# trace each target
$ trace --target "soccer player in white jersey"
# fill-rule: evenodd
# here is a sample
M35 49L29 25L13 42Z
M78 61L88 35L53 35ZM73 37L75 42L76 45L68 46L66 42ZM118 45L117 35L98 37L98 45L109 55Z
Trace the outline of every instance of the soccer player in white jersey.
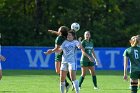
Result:
M0 81L2 78L2 72L1 61L5 61L5 57L1 55L0 56Z
M76 49L77 47L81 49L82 53L89 58L89 60L93 61L93 59L87 54L86 53L83 48L81 44L81 43L74 39L76 38L75 32L71 31L69 31L67 37L67 38L62 44L60 47L51 53L56 52L58 52L59 53L63 51L61 66L60 71L60 92L63 93L64 93L65 89L65 79L68 72L70 73L70 76L74 86L76 93L79 93L79 84L77 79L76 81L76 72L77 68L76 55Z
M61 46L59 50L60 51L58 52L63 51L61 66L60 75L60 89L61 93L64 93L65 87L65 79L68 72L69 71L71 79L73 83L76 93L79 93L79 84L77 79L76 81L76 72L77 68L76 55L76 48L82 49L81 50L86 56L90 58L90 56L85 53L84 50L81 45L80 42L79 43L76 39L75 41L75 32L71 31L69 32L68 33L67 40L64 41Z
M0 81L2 78L2 72L1 61L5 61L6 60L4 56L1 55L1 44L0 46Z

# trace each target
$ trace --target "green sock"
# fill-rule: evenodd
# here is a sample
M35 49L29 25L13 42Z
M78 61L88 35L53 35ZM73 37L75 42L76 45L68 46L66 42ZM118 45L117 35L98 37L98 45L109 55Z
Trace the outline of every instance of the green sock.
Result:
M65 86L67 87L69 84L65 78Z
M92 80L95 87L97 87L97 80L96 76L92 76Z
M68 71L67 75L68 78L71 82L73 86L72 80L71 80L69 72Z
M137 93L137 86L131 86L131 93Z
M80 76L79 81L79 86L80 88L84 80L84 77L82 76Z

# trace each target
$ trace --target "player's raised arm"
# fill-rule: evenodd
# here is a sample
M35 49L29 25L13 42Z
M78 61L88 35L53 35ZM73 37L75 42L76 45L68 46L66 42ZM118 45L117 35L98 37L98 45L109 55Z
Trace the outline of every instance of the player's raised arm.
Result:
M45 54L47 54L45 55L49 54L60 51L60 46L59 45L55 45L55 48L51 49L49 49L45 52L43 53Z
M53 34L59 35L60 33L56 31L52 30L49 30L47 31Z

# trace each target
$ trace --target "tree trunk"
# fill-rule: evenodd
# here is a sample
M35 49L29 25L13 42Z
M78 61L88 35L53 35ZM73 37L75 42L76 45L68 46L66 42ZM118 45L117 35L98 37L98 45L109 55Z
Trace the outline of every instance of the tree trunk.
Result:
M41 4L42 6L42 0L35 0L36 7L35 12L36 16L35 14L35 30L38 37L40 30L40 26L42 19L42 13L43 15L42 10Z

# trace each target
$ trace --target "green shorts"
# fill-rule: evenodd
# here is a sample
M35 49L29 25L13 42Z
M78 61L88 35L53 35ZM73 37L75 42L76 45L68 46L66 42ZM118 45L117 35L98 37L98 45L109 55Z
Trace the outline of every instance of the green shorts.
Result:
M130 74L130 78L133 79L140 79L140 71L134 71L136 72L131 72Z
M91 66L95 66L95 62L92 62L80 61L81 66L87 67Z
M55 62L61 62L62 60L62 55L58 54L56 54L55 57Z
M56 57L55 58L55 62L61 62L62 61L62 57L58 56Z
M55 62L61 62L62 60L62 58L63 52L59 53L55 53Z

